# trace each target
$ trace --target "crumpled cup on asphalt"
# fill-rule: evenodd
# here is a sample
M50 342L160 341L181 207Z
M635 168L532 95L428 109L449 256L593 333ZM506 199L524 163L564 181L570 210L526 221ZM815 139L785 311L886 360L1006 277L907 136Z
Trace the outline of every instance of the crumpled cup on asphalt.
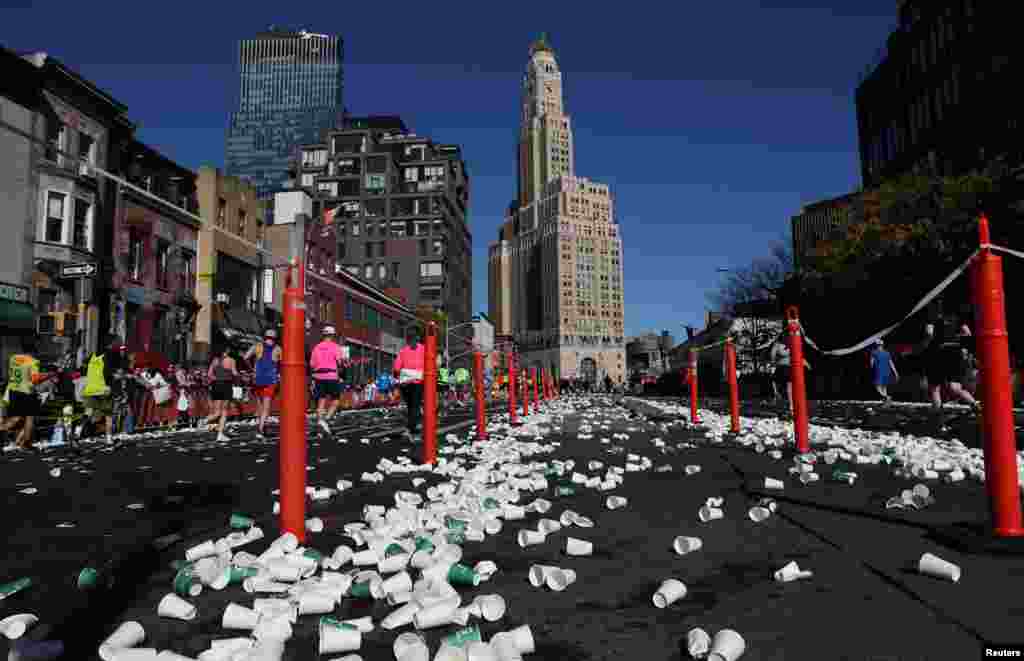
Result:
M138 646L145 638L145 631L140 623L133 621L128 621L121 624L101 645L99 649L99 655L103 661L113 661L115 655L118 650Z
M687 635L687 650L691 657L695 659L702 659L710 652L711 646L711 637L706 631L700 628L694 628L689 631Z
M960 580L961 574L961 570L959 566L930 553L925 553L921 557L918 563L918 569L920 573L937 578L951 581L956 583Z
M0 621L0 632L6 637L11 640L15 640L24 635L26 631L38 622L38 616L28 613L23 613L9 616Z
M720 519L724 517L724 513L722 509L705 505L698 510L698 517L701 522L706 523L715 520Z
M197 614L197 608L192 604L172 592L162 598L158 605L157 611L159 616L188 621L193 620ZM3 630L3 622L0 622L0 630Z
M673 603L684 597L687 592L686 586L680 581L676 579L666 579L661 584L658 589L654 594L652 598L655 607L662 609L666 608Z
M714 636L709 654L708 661L735 661L741 657L745 650L745 642L741 635L734 631L729 629L723 629Z
M224 612L222 619L222 627L226 629L234 629L251 630L255 628L258 622L260 617L259 613L252 609L240 605L236 603L229 603Z

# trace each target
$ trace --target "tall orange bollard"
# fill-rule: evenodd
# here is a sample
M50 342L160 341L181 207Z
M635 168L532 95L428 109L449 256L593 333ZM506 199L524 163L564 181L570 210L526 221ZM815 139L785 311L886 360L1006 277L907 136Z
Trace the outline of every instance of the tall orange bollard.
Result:
M280 528L282 533L289 532L295 535L301 544L306 538L305 521L307 460L306 429L307 390L306 386L305 353L304 277L302 273L303 265L292 261L283 297L283 319L281 381L282 391L280 417L279 468ZM291 272L297 269L299 273L297 277Z
M422 428L423 450L423 464L432 464L436 462L437 444L437 341L436 326L435 322L428 322L426 331L423 376L424 383L423 402L423 424Z
M529 396L527 379L528 375L528 369L523 369L521 373L521 383L516 386L521 388L521 392L523 403L523 416L526 417L529 415Z
M485 392L483 378L483 358L481 352L477 351L474 354L474 378L477 407L476 414L477 440L480 441L487 439L486 427L485 400Z
M810 451L809 436L808 413L804 368L803 346L797 307L792 306L787 309L791 371L791 380L793 407L794 430L798 453L806 453Z
M508 376L507 381L508 399L509 415L510 425L518 426L519 422L517 416L516 393L518 383L517 378L518 376L515 361L515 357L513 353L508 353Z
M531 368L531 378L533 393L533 405L535 411L539 408L538 385L538 368Z
M698 368L697 353L695 349L690 349L689 354L689 360L688 379L690 387L690 395L691 423L696 424L700 423L698 408Z
M994 532L997 537L1022 537L1024 533L1018 477L1014 418L1002 265L1002 259L984 246L990 243L988 219L983 215L979 221L979 239L983 247L973 266L973 279L977 354L979 359L979 393L983 408L981 424L984 442L985 475Z
M725 346L726 366L727 379L729 388L731 427L731 433L740 433L739 412L739 397L737 375L737 371L736 348L732 337L727 337Z

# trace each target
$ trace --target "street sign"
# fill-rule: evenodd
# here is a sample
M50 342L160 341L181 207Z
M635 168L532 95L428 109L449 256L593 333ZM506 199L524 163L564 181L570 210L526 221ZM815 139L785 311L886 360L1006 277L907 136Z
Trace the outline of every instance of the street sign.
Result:
M66 264L61 266L60 275L61 279L78 278L87 278L95 276L98 271L97 263L74 263L72 264Z

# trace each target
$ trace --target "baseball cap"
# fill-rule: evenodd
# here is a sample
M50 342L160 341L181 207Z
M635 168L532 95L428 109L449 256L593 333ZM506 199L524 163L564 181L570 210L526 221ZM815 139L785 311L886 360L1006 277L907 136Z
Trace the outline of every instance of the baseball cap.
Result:
M333 326L329 325L323 328L322 335L327 336L331 336L336 335L336 330Z
M272 329L267 329L264 334L265 339L266 338L272 338L272 339L277 337L276 331Z

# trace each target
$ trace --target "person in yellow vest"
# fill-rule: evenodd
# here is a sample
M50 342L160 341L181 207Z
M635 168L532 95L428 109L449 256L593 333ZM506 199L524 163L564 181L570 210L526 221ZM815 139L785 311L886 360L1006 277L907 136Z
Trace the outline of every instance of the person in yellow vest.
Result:
M26 338L23 342L23 353L12 355L9 361L8 382L5 398L7 402L6 413L7 417L0 430L7 433L23 421L23 426L16 436L14 443L18 449L32 449L34 425L34 420L39 412L39 401L35 391L35 386L47 377L40 373L40 364L34 355L35 348L32 339Z
M123 388L123 382L119 377L123 375L126 365L124 353L126 349L117 336L111 335L107 338L105 351L92 354L87 364L86 384L83 390L83 400L87 410L92 412L94 420L104 419L107 443L113 443L113 398L116 390Z

